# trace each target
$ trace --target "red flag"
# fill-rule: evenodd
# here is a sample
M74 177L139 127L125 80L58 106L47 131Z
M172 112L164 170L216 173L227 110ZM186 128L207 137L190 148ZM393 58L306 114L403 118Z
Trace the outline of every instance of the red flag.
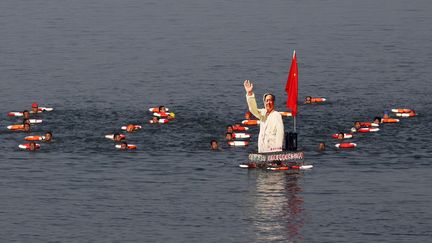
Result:
M287 108L291 109L292 115L294 118L297 114L297 109L298 89L298 69L296 55L295 51L294 51L291 65L286 85L285 89L287 93Z

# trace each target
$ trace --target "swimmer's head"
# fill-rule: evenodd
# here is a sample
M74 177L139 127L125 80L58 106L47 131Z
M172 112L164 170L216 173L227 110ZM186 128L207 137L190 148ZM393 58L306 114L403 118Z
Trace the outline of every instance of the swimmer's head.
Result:
M166 110L165 106L159 106L159 112L166 112Z
M226 132L228 133L232 133L233 132L233 128L232 125L227 125L226 129L227 127L227 131Z
M355 121L354 124L354 128L358 129L362 126L361 125L359 121Z
M30 112L28 110L24 110L23 113L23 118L25 119L29 119L30 117Z
M34 113L38 113L38 105L35 101L32 105L32 112Z
M135 130L135 126L133 124L129 124L128 126L127 124L126 131L130 133L134 131Z
M379 117L374 117L374 119L373 123L377 124L381 123L381 118Z
M52 140L52 133L48 131L48 132L45 133L45 141L49 142L50 141Z
M305 99L305 103L311 103L312 97L311 96L307 96Z
M23 124L30 124L30 120L26 118L24 119L23 120Z
M248 110L245 114L245 119L248 120L251 118L252 113L249 111Z
M170 119L174 119L175 117L175 113L174 112L170 112L168 115L169 120Z
M319 149L320 151L324 151L325 149L325 143L324 142L320 142L319 145Z
M154 123L158 123L158 117L154 116L153 115L152 122Z
M113 136L113 140L117 142L121 141L122 139L119 133L115 133Z
M218 148L218 144L217 140L213 139L214 140L211 140L210 144L211 146L212 151L213 150L217 150Z
M31 142L30 144L29 142L29 150L31 151L35 151L37 147L35 142Z
M228 142L229 141L233 140L233 134L231 132L227 132L225 136L225 138Z
M27 132L28 131L30 131L30 124L28 123L24 123L23 126L23 130Z
M121 145L120 149L125 150L127 150L128 146L128 145L126 142L122 142Z

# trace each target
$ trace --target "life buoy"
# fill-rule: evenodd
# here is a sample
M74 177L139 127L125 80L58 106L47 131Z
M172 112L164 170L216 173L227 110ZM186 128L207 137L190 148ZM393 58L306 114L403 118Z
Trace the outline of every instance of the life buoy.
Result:
M364 128L359 128L357 131L357 132L362 133L378 132L380 130L379 128L375 128L369 127L370 128L362 127Z
M153 113L158 112L159 112L159 107L152 107L154 108L149 108L149 111ZM169 111L169 109L165 107L166 111Z
M353 137L353 135L354 134L344 133L344 139L348 139ZM333 134L332 137L333 138L337 139L339 134L337 133L338 134Z
M363 127L379 127L379 124L378 124L371 122L360 122L360 126Z
M336 146L334 147L341 148L354 148L358 145L355 143L339 143L334 145Z
M41 112L48 112L53 111L53 108L45 107L38 107L38 110Z
M23 116L23 112L9 112L7 115L11 117L18 117Z
M416 116L416 113L396 113L396 116L405 118L408 117L412 117Z
M128 144L127 147L127 149L132 150L137 149L137 146L132 144ZM121 149L121 145L119 144L118 144L114 146L116 147L114 148Z
M250 129L248 127L244 127L239 125L234 125L233 127L232 125L233 131L246 131Z
M232 136L233 138L242 139L250 138L251 136L250 134L244 133L232 133Z
M228 145L233 146L248 146L249 144L249 142L247 141L228 141Z
M322 97L311 97L310 102L311 103L321 103L326 101L326 98Z
M17 146L21 149L24 149L29 150L30 148L30 143L26 143L28 144L21 144ZM40 149L40 144L35 144L35 148L38 149Z
M381 123L398 123L399 121L399 119L391 118L382 118L381 121Z
M109 135L105 135L105 138L109 139L114 140L114 134L107 134ZM126 135L122 134L119 134L121 140L122 140L126 139Z
M36 136L26 136L24 139L27 141L43 141L45 140L45 136L40 136L34 135Z
M15 131L19 130L23 130L24 129L24 125L22 124L13 124L15 125L11 125L7 126L7 129Z
M29 122L32 124L39 124L43 122L43 120L39 119L29 119Z
M167 119L161 118L160 120L159 118L157 122L156 122L152 120L149 120L150 125L151 124L156 124L157 123L161 124L165 124L169 122L169 120Z
M399 108L395 109L391 109L392 112L395 113L409 113L413 110L405 108L404 108Z
M279 112L282 116L287 117L293 116L292 115L292 113L290 112Z
M260 121L258 120L243 120L242 123L244 125L253 126L251 125L256 125L260 124Z
M153 115L154 116L162 118L165 118L169 116L169 113L165 112L154 112Z
M134 127L134 131L137 130L141 129L143 127L139 125L133 125ZM127 126L122 126L121 129L123 130L127 130Z
M313 167L313 165L293 165L291 166L285 165L281 166L275 167L267 167L268 170L278 171L289 170L301 170L312 169Z

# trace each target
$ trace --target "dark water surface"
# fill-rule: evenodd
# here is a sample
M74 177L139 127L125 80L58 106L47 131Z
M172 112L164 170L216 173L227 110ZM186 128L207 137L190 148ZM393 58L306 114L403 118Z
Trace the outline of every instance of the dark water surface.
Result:
M432 153L430 123L432 60L432 3L428 1L371 1L281 1L181 1L100 0L52 1L46 0L20 1L0 1L0 115L0 242L204 242L426 242L432 239ZM244 79L252 79L259 97L267 90L277 95L277 109L284 110L284 88L293 49L298 55L300 77L299 100L307 95L328 97L326 105L300 106L298 121L299 142L306 155L306 161L315 165L313 171L297 174L275 173L243 170L237 167L256 147L256 136L248 149L223 147L222 152L209 152L209 140L215 137L222 142L225 125L240 121L247 108L242 83ZM5 127L18 121L5 115L9 111L22 111L35 101L56 110L43 115L44 123L35 127L34 135L52 129L55 141L34 154L17 150L25 134L8 132ZM382 125L379 133L356 136L357 150L337 151L329 135L350 128L354 120L369 120L396 106L416 109L419 115L396 124ZM120 126L128 123L144 124L144 129L127 137L129 142L138 144L139 150L131 152L118 152L103 135L118 131ZM145 125L150 116L146 109L163 103L177 114L176 122L163 126ZM319 140L327 142L328 150L322 153L316 151ZM291 130L292 120L286 120L286 131Z

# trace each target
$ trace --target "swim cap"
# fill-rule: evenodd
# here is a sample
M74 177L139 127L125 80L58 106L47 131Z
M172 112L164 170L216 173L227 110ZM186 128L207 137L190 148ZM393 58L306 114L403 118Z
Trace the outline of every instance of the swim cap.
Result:
M35 101L32 105L32 108L38 108L38 105Z
M173 118L175 118L175 113L171 112L168 114Z

